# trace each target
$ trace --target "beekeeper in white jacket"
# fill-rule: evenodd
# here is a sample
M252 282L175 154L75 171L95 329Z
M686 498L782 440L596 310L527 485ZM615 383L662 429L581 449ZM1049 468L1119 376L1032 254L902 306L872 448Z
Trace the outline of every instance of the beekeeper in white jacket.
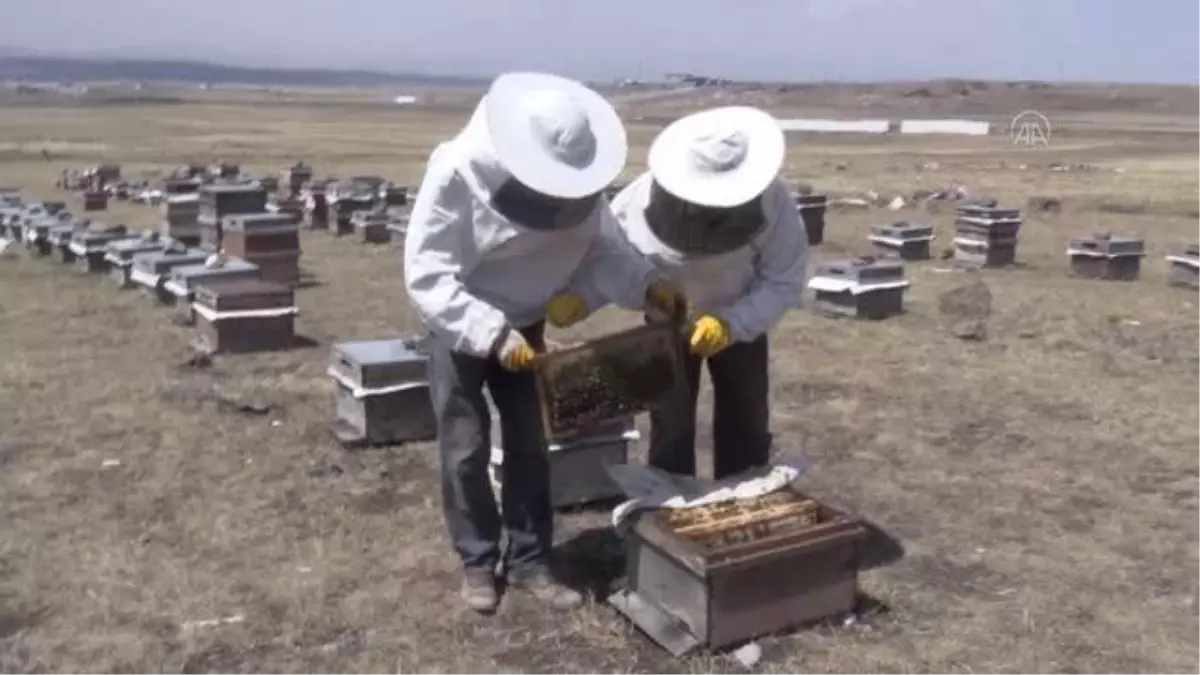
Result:
M807 237L792 194L778 178L785 154L785 137L776 120L763 111L746 107L724 107L687 116L669 125L652 143L648 158L649 170L626 187L613 201L613 210L629 243L679 286L691 304L690 323L687 330L689 391L673 404L653 413L649 459L652 466L674 473L695 474L696 405L701 362L706 360L713 386L714 404L712 425L714 473L717 479L768 464L771 445L769 426L768 334L785 312L799 304L806 279Z
M509 73L495 80L460 134L433 151L412 212L404 248L404 273L408 296L430 331L429 378L439 437L444 517L465 570L462 595L469 608L488 613L497 607L496 568L501 564L511 587L523 588L556 607L578 606L582 596L554 581L548 565L553 540L548 467L534 380L528 371L543 345L543 329L548 310L569 318L611 302L662 316L672 315L683 300L620 235L602 191L622 170L627 154L626 133L614 109L602 97L577 82L545 74ZM506 469L498 511L487 476L490 419L483 392L485 384L499 412ZM501 530L507 532L508 548L500 555Z

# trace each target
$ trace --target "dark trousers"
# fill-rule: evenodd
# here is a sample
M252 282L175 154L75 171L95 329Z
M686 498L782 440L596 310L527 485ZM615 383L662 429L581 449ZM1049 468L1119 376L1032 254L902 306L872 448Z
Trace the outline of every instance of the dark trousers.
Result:
M712 426L714 465L714 478L719 479L768 464L772 439L769 428L768 341L764 335L751 342L733 344L706 360L712 382L714 398ZM650 465L671 473L692 475L696 473L695 433L702 358L687 353L684 360L687 385L681 395L651 414Z
M503 527L509 543L503 555L504 568L518 576L546 570L553 540L552 513L549 492L549 466L533 374L506 372L495 357L483 358L457 353L431 338L428 368L432 401L438 427L444 517L452 542L466 569L494 569L501 560L500 541ZM505 471L499 512L490 484L487 471L491 446L489 410L482 390L485 384L500 415ZM544 323L520 331L535 350L542 351Z

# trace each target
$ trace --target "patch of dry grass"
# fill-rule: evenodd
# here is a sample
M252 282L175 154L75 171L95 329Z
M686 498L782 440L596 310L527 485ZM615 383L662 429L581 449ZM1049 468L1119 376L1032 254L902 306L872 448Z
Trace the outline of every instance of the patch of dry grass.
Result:
M905 547L902 559L863 574L863 591L882 606L853 627L819 626L764 640L764 671L1191 671L1197 667L1197 295L1165 286L1163 254L1197 235L1197 219L1179 213L1114 215L1087 207L1087 198L1195 204L1195 141L1156 143L1108 131L1076 150L1017 151L1002 140L796 139L789 154L788 176L827 189L918 189L954 180L1018 206L1034 193L1074 197L1062 215L1028 218L1016 268L982 273L995 298L988 341L962 343L941 329L937 294L968 280L937 261L910 265L906 315L878 323L829 320L798 310L773 335L774 427L781 452L811 461L806 488L871 520ZM430 444L345 454L323 429L333 410L333 387L324 374L329 343L414 330L393 250L305 234L303 265L323 283L300 291L298 330L321 346L281 354L220 357L208 369L186 366L188 333L144 296L22 254L0 261L0 464L0 669L7 671L706 671L738 668L723 655L671 660L600 602L562 617L513 596L494 619L479 618L458 609L456 563L444 537L437 503L436 456ZM211 105L83 110L0 108L0 136L10 143L77 142L71 162L120 161L128 173L221 156L272 171L302 156L323 173L377 172L412 185L435 140L456 129L466 116L394 109ZM1145 235L1149 250L1139 283L1083 282L1066 276L1065 241L1099 229ZM560 539L570 571L598 590L620 570L605 513L561 516ZM866 249L867 227L897 216L932 219L947 246L953 214L833 212L814 262ZM45 195L63 162L4 156L0 180ZM1053 162L1102 161L1128 167L1124 174L1045 171ZM140 227L155 223L154 210L121 204L103 218ZM570 333L583 336L633 317L608 311ZM634 127L632 163L640 167L653 127ZM266 415L243 414L217 398L269 403ZM242 620L212 627L188 624L228 616ZM913 165L938 160L938 171L916 172Z

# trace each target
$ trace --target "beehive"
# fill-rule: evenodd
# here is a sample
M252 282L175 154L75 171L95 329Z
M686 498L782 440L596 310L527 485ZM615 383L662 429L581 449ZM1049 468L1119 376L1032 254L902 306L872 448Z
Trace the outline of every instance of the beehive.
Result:
M251 262L259 267L262 279L292 285L299 281L299 260L301 255L298 225L289 213L258 213L225 217L223 224L222 245L225 254Z
M857 519L789 487L760 497L688 508L651 510L640 514L626 539L628 586L610 597L608 601L660 644L678 656L699 647L717 649L813 621L850 613L857 603L858 546L867 531Z
M872 227L872 234L867 237L882 255L898 257L907 261L928 260L931 256L931 244L935 237L932 226L899 221L895 223Z
M371 211L375 206L375 199L370 193L357 193L359 194L339 195L334 199L329 200L329 213L328 224L330 231L339 236L354 233L354 226L352 222L353 213L361 211Z
M201 228L198 220L199 216L200 196L196 193L185 193L183 194L169 194L160 206L163 219L160 229L161 234L190 246L198 246L201 238Z
M1085 278L1109 280L1132 281L1139 277L1141 258L1145 256L1143 239L1101 233L1086 238L1072 239L1068 245L1067 254L1073 275Z
M107 244L113 242L140 238L140 235L129 235L124 225L113 228L103 229L88 229L76 231L72 236L69 247L77 265L81 270L90 273L103 273L108 271L108 263L105 257Z
M623 493L608 474L606 467L628 463L630 444L640 438L631 416L604 424L580 434L565 442L551 442L547 444L550 476L550 495L552 508L559 509L619 498ZM503 437L498 409L491 405L491 432L492 446L488 473L495 491L500 492L505 475Z
M954 250L956 263L972 267L1003 267L1014 263L1020 228L1022 221L1019 209L968 205L959 208L955 226Z
M163 288L164 283L169 279L171 271L176 267L202 264L210 254L197 248L190 248L172 240L162 251L134 254L130 271L130 280L161 303L166 304L174 302L175 297Z
M1170 265L1167 282L1171 285L1195 289L1200 288L1200 245L1190 243L1181 254L1170 255L1166 258Z
M352 215L351 222L359 239L365 243L387 243L390 238L390 232L388 228L390 220L386 212L378 211L359 211Z
M222 234L221 229L224 217L241 214L261 213L266 211L267 192L259 182L246 183L216 183L205 185L200 188L198 219L202 247L214 251L222 246Z
M240 353L281 350L294 345L294 320L298 311L294 301L294 291L288 286L255 278L220 279L216 278L193 283L193 309L197 330L197 346L201 351L211 353Z
M84 221L74 221L68 223L52 226L47 230L46 237L50 245L52 256L59 262L63 264L74 264L77 255L71 246L71 241L76 231L88 228L88 223Z
M892 259L868 258L832 262L820 267L807 286L815 291L814 310L828 315L870 319L882 319L901 313L903 309L903 294L909 283L904 278L902 262Z
M160 252L164 250L168 244L155 233L144 233L138 237L107 242L105 249L104 258L108 265L111 279L116 283L119 289L130 288L134 286L132 275L134 256L139 254Z
M827 195L821 194L796 195L797 209L804 225L809 245L818 245L823 242L827 209Z
M169 278L163 282L162 289L169 298L174 307L174 317L177 322L186 325L193 324L195 315L193 305L194 298L193 291L195 285L216 281L255 279L259 278L259 270L256 265L236 258L227 258L216 267L207 263L175 267L171 269Z
M328 373L338 387L335 417L331 430L339 441L348 446L361 444L384 445L430 439L436 436L436 422L430 398L427 370L428 359L423 338L400 338L347 342L334 345Z
M107 210L108 202L108 194L102 190L90 190L83 193L83 210L87 212Z

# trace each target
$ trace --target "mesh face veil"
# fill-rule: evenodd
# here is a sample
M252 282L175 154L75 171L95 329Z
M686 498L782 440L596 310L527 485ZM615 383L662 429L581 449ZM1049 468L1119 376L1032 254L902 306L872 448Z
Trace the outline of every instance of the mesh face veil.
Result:
M700 256L726 253L747 245L762 231L766 223L765 213L759 196L746 203L728 208L703 206L687 202L673 195L655 182L651 187L651 198L644 212L649 229L664 243L683 254Z

